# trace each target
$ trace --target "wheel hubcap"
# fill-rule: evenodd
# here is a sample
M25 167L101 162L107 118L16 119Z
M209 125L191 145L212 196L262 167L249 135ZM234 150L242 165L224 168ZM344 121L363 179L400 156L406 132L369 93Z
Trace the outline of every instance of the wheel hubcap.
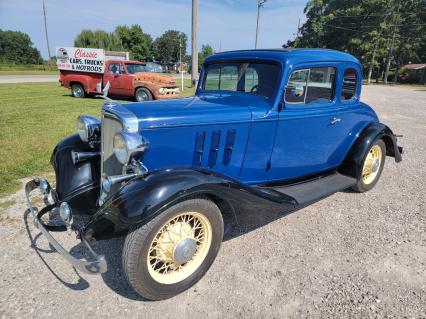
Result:
M382 151L379 145L374 145L370 150L366 157L365 161L364 161L362 173L362 179L364 184L371 184L376 178L377 177L381 162L382 156Z
M138 101L143 101L148 100L148 95L144 92L138 92L137 97Z
M186 238L182 240L175 246L173 254L173 259L176 265L180 265L185 263L192 259L197 249L197 245L196 241L192 238Z
M82 92L81 88L75 88L74 91L74 95L78 97L80 97L82 93Z
M171 219L164 224L157 233L151 244L148 252L147 261L148 270L152 278L158 282L164 284L174 284L187 278L197 270L204 260L208 252L211 245L212 235L212 230L211 225L207 218L202 214L197 212L185 212Z

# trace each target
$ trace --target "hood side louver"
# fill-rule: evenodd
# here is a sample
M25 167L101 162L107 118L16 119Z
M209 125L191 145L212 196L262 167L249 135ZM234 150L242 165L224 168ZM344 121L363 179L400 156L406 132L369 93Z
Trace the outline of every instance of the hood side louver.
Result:
M234 143L236 131L235 129L229 129L227 133L225 147L222 162L223 165L226 166L230 163L232 152L234 147Z
M203 153L205 137L205 132L197 132L195 142L193 158L192 165L195 166L201 166Z
M219 130L215 130L214 132L213 130L211 142L209 155L208 164L209 167L212 168L216 165L217 153L218 155L220 139L221 131Z

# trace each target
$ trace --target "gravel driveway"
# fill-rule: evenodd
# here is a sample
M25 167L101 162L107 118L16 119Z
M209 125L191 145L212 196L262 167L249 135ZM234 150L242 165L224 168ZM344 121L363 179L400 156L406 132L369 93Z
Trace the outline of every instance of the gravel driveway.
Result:
M406 149L403 163L397 165L388 157L381 180L373 190L364 194L341 192L311 206L260 227L247 232L231 229L213 266L204 278L193 288L169 300L158 302L142 302L126 284L120 266L121 239L97 243L95 247L98 252L106 254L110 270L102 276L81 275L75 271L56 253L51 250L46 241L32 225L28 217L28 225L21 219L24 214L22 192L15 195L16 204L3 213L0 229L1 278L0 283L0 317L82 317L201 318L320 317L324 318L365 317L425 318L426 311L426 90L375 86L365 86L363 93L363 100L374 105L382 121L387 124L398 134L404 135L400 142ZM62 233L54 235L78 256L83 252L81 245L73 247L74 239ZM6 219L6 212L12 218Z

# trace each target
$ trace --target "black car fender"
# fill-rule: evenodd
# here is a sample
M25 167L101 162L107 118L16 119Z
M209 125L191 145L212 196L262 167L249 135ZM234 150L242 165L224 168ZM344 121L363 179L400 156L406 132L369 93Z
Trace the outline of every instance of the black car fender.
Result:
M366 155L372 144L378 139L383 139L386 146L386 155L394 158L396 162L400 162L402 159L402 148L397 146L397 138L390 128L383 124L378 122L371 122L361 132L357 134L357 138L345 157L339 169L340 172L344 174L358 179L360 176L362 166Z
M168 208L185 199L195 197L206 197L216 203L223 214L229 214L237 224L250 222L250 217L258 215L260 210L269 212L295 209L296 204L295 200L287 195L240 183L233 179L216 172L198 168L174 168L155 171L134 179L126 184L106 202L84 227L84 231L97 239L103 239L118 236L132 228L146 223Z
M51 156L51 164L55 170L56 180L56 192L60 201L67 201L72 207L74 212L81 213L87 213L95 208L97 197L99 193L100 173L100 157L96 157L90 160L75 164L73 162L71 154L72 151L79 152L95 152L99 151L99 145L92 147L87 143L82 141L77 133L65 138L57 144Z

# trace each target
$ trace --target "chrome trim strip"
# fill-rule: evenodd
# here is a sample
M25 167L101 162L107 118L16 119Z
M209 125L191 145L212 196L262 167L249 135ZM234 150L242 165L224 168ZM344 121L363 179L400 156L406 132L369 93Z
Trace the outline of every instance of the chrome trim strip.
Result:
M114 117L120 121L121 121L125 130L132 133L135 133L139 131L139 123L138 119L135 114L131 112L116 101L108 101L103 105L102 110L102 114L108 113L108 115Z
M97 255L87 241L82 236L82 242L86 245L93 256L96 260L89 261L78 259L73 256L60 245L43 225L41 221L37 217L38 210L33 204L30 198L30 193L34 190L40 186L40 180L37 178L28 182L25 187L26 198L28 207L32 215L33 219L35 225L47 239L52 246L74 267L78 270L84 273L89 274L99 274L107 272L107 263L105 257L102 255Z

